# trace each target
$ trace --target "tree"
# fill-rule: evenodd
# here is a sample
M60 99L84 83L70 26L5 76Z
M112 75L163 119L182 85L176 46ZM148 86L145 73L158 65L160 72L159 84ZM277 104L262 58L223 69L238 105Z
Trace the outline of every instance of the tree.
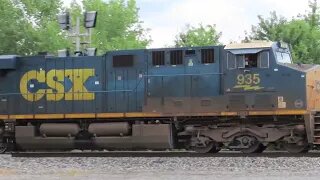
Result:
M38 53L36 52L44 51L57 52L55 51L65 46L66 41L60 30L57 22L56 21L56 16L59 11L61 4L60 0L12 0L1 0L0 7L1 20L0 21L0 38L1 42L0 49L0 54L7 54L30 55Z
M63 9L61 0L19 0L23 8L23 11L28 19L32 19L33 31L33 44L34 42L33 54L40 52L49 52L56 55L58 49L63 49L71 45L71 44L66 37L65 33L61 30L57 21L57 14L61 12Z
M150 44L151 40L148 34L148 30L142 27L142 22L139 20L138 11L135 0L112 0L108 1L100 0L83 0L84 5L84 9L88 11L93 10L98 11L97 27L93 29L92 46L98 48L99 52L104 52L110 50L129 49L146 48Z
M185 31L180 33L176 36L175 45L177 47L185 47L204 46L216 45L220 44L219 40L221 36L221 32L217 32L215 25L209 25L205 26L201 24L200 23L198 27L194 27L189 25L186 25Z
M56 21L56 16L60 11L62 8L62 4L61 0L17 0L12 2L17 2L14 4L20 4L25 13L27 17L32 18L33 22L34 23L38 26L40 26L48 21Z
M266 19L259 15L258 17L259 21L258 25L256 26L252 26L252 31L250 37L250 39L261 40L271 40L280 39L282 35L284 25L287 24L287 20L283 17L278 17L278 15L274 11L270 13L270 17Z
M0 14L2 18L0 20L0 39L2 43L0 45L0 54L32 55L44 51L56 54L57 50L72 47L71 43L71 39L67 38L66 33L60 29L57 19L57 14L65 10L62 5L62 0L0 0ZM92 37L93 41L92 46L100 49L100 53L108 50L140 48L144 48L150 43L150 39L147 35L147 30L142 27L142 23L139 19L135 0L113 0L109 1L97 0L83 0L83 4L79 4L74 0L70 9L72 15L79 15L83 18L82 14L84 10L93 10L98 11L98 26L93 31ZM73 18L73 23L76 21Z
M320 38L319 19L317 0L309 3L311 11L303 17L299 16L290 20L277 16L276 12L272 12L268 18L263 18L262 16L258 16L259 22L257 26L253 26L250 34L248 39L259 40L282 41L291 44L292 48L292 52L293 58L295 62L306 63L320 63L320 42L317 40Z
M310 12L307 13L307 15L305 15L305 19L313 28L319 26L320 24L320 16L318 12L319 8L318 9L318 4L317 0L312 0L314 1L309 1L309 4Z
M24 32L28 29L25 27L28 27L28 23L24 20L23 15L17 8L15 8L13 4L7 0L0 0L0 17L1 15L0 24L0 54L9 53L7 54L12 54L20 50L20 48L24 43L25 45L26 38L21 38L24 36ZM16 31L13 30L16 29ZM23 41L21 40L24 39Z

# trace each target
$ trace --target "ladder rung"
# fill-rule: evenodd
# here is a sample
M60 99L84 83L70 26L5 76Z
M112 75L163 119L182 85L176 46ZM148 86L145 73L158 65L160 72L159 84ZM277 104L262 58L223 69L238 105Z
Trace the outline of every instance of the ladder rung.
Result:
M320 140L320 136L314 136L314 138L319 138Z

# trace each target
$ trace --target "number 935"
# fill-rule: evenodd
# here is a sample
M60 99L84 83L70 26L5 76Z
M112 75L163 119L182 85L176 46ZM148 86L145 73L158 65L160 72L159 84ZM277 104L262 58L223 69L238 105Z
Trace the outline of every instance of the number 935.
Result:
M237 77L237 84L240 85L256 85L260 84L261 81L260 76L259 74L239 74Z

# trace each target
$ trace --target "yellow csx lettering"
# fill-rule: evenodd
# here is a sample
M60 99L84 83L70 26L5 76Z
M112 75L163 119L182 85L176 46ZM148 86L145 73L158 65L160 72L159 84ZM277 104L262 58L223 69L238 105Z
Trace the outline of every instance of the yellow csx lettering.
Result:
M34 70L30 71L24 74L20 81L20 91L23 97L28 101L32 102L40 100L46 96L47 101L59 101L64 100L68 101L87 100L95 100L95 94L88 91L84 84L91 77L95 75L94 69L77 69L55 70L56 69L46 72L42 70L38 71ZM46 89L42 89L38 88L36 92L30 92L28 86L29 82L33 80L41 84L45 84L49 87ZM65 92L65 88L64 84L65 78L69 79L73 84L71 89L67 92ZM30 88L35 88L34 85L30 85Z

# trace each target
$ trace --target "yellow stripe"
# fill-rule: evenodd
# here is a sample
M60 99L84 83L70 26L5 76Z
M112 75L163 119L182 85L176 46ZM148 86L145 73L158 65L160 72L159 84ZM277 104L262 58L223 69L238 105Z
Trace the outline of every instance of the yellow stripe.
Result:
M35 119L64 119L65 117L65 115L63 114L36 114L35 117Z
M216 112L208 113L179 113L175 114L147 113L142 113L136 112L138 113L100 113L96 114L92 113L74 114L46 114L24 115L0 115L0 119L18 119L16 120L23 119L80 119L85 118L89 119L102 118L107 118L105 119L112 118L133 118L156 117L179 116L238 116L243 113L239 112L224 112L214 113ZM245 110L243 114L245 114L246 113L251 116L274 115L303 115L308 114L308 111L304 110L277 110L275 111L252 111L246 112Z
M308 114L308 111L304 110L278 110L274 111L251 111L250 110L249 115L253 116L268 115L303 115Z
M236 112L221 112L220 115L223 116L236 116L239 114Z
M127 117L161 117L164 116L159 113L125 113L124 116Z
M9 119L8 116L9 115L0 115L0 119Z
M124 117L124 113L98 113L97 116L97 118L123 118Z
M9 115L9 119L34 119L34 115Z
M88 118L96 118L96 114L67 114L66 113L65 118L75 119Z

